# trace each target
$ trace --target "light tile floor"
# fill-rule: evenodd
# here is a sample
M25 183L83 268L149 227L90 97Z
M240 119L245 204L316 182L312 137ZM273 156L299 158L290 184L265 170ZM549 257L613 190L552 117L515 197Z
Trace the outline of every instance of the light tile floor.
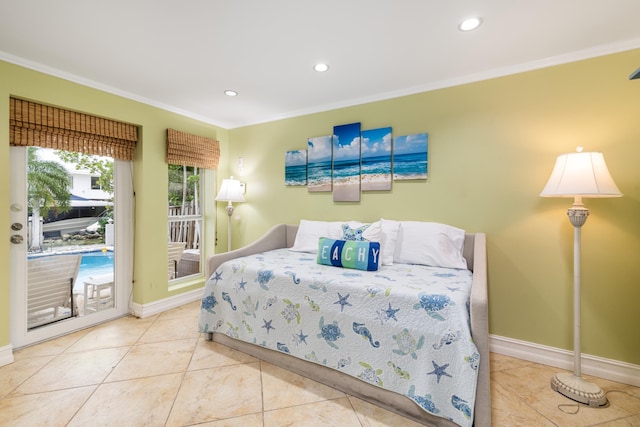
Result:
M0 368L0 426L186 426L193 425L213 427L348 426L418 426L414 422L323 385L216 343L207 342L195 331L199 304L195 302L146 319L127 317L17 351L14 363ZM492 353L492 414L494 426L640 426L640 388L596 379L605 391L618 390L626 393L609 393L609 407L595 409L581 406L577 414L571 415L561 411L557 406L572 402L549 389L549 381L558 369Z

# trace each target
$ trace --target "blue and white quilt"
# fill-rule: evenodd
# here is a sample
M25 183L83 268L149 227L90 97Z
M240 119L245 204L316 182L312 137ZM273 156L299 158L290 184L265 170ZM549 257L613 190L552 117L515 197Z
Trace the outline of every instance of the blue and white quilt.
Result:
M480 354L471 338L469 322L469 302L472 274L469 270L463 270L403 264L385 265L377 271L361 271L316 264L316 255L279 249L228 261L219 267L206 283L199 321L199 332L222 332L233 338L262 346L333 368L370 383L409 397L425 410L463 426L472 426Z

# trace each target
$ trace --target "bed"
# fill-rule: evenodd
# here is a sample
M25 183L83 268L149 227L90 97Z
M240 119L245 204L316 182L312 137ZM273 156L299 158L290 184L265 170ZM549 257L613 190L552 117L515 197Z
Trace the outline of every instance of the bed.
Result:
M466 268L446 268L398 262L380 264L375 271L323 265L318 254L322 252L322 244L318 249L317 236L331 232L308 235L308 225L302 221L299 225L277 224L258 240L243 248L210 257L207 263L208 279L203 296L198 328L206 337L347 393L426 425L437 426L490 426L491 411L489 381L488 320L486 274L486 239L483 233L461 233L460 256ZM387 240L379 254L382 262L396 243ZM301 242L300 227L304 227L308 248ZM422 285L429 276L428 289Z

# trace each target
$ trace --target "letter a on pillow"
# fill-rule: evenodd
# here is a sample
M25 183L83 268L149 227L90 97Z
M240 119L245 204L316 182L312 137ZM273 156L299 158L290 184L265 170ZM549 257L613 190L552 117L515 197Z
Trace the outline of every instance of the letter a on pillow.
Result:
M379 264L380 246L379 242L353 241L338 240L320 237L317 256L317 263L320 264L370 271L377 271Z

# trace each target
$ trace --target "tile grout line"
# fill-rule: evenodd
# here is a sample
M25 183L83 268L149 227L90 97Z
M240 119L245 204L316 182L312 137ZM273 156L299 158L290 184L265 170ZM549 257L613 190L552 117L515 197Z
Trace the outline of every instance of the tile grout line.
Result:
M182 373L179 385L173 398L164 423L164 426L167 426L169 420L170 420L172 412L175 406L177 398L181 391L183 386L186 375L189 371L189 367L192 362L199 343L200 337L195 340L195 345L192 351L191 356L189 359L189 362Z
M106 379L112 374L115 369L122 361L131 351L136 344L138 344L141 338L155 323L158 320L159 316L151 322L150 322L149 326L144 330L133 344L128 346L128 347L128 349L117 362L113 365L111 369L98 384L95 385L95 388L92 392L83 403L79 407L70 418L66 424L70 424L73 420L95 394L100 387L104 384ZM116 348L127 347L127 346L117 346L113 347L104 347L107 348ZM89 350L85 350L77 353L83 353ZM111 321L103 323L104 324L109 323L116 319L111 320ZM64 350L68 350L71 346ZM96 327L92 327L91 330L92 330ZM83 337L89 333L87 332ZM75 345L79 340L74 343Z
M21 360L31 359L35 359L41 357L47 357L51 356L51 359L45 363L37 369L9 391L1 400L8 398L15 397L20 397L18 396L11 396L11 393L15 392L18 388L24 384L30 379L36 375L41 371L47 366L53 362L66 352L69 348L76 344L79 340L86 336L93 327L83 329L83 331L87 331L83 335L56 354L48 354L39 356L27 357ZM28 348L47 343L47 341L43 341L35 344L21 348L20 351ZM41 391L34 393L23 394L23 396L39 394L44 393ZM55 339L64 337L66 335L62 335L62 336L54 338Z

